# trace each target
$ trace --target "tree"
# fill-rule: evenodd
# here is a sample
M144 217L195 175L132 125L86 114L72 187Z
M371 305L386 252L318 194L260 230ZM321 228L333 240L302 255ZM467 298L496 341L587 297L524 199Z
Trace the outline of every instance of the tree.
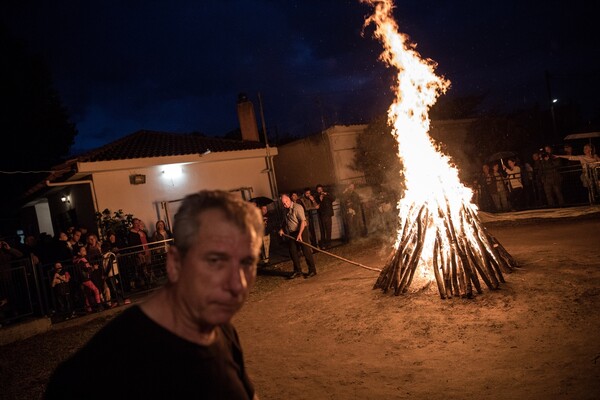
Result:
M364 173L367 183L375 188L375 192L383 192L399 194L402 190L403 186L403 180L401 174L402 166L401 161L398 157L398 145L391 133L391 128L387 123L387 117L377 117L367 128L358 135L356 151L353 162L353 168Z
M3 131L3 143L0 164L0 186L4 189L0 208L4 226L15 223L16 210L19 206L19 198L27 189L43 179L48 174L43 172L35 173L31 171L46 171L63 161L68 154L77 133L74 125L70 121L66 109L62 106L58 95L53 86L50 72L42 60L38 57L28 54L25 45L11 36L6 29L0 26L0 49L2 56L0 63L0 94L3 106L0 110L0 126Z

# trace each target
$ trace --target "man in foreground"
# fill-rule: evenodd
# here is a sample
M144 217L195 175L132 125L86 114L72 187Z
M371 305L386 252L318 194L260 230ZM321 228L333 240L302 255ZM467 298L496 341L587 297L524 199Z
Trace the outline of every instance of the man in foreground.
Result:
M263 230L262 218L258 208L223 191L202 191L186 197L175 216L174 231L174 244L167 253L167 284L141 305L132 306L103 327L88 343L54 371L45 393L45 399L122 398L158 398L257 399L246 371L241 346L235 329L229 322L243 304L255 280Z

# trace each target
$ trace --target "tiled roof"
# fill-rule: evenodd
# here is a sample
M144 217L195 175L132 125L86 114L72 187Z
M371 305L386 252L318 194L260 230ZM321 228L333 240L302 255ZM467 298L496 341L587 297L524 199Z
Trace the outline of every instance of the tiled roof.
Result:
M76 161L85 162L119 160L140 158L173 156L191 154L201 154L207 151L214 152L224 152L257 149L266 147L263 143L252 141L244 141L200 136L196 134L180 134L143 130L134 133L101 147L78 156Z

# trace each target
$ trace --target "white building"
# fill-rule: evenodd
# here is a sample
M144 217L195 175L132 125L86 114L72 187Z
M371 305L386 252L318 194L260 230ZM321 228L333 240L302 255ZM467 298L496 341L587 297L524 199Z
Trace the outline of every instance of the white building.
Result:
M180 201L184 196L202 189L220 189L237 193L244 199L261 196L276 198L276 187L271 158L277 154L277 149L266 146L258 141L212 138L189 134L176 134L142 130L80 156L54 168L54 172L27 193L28 202L21 212L27 233L44 232L53 236L70 226L85 226L92 231L96 224L96 213L109 209L112 213L120 210L141 219L152 234L156 220L165 220L169 226Z

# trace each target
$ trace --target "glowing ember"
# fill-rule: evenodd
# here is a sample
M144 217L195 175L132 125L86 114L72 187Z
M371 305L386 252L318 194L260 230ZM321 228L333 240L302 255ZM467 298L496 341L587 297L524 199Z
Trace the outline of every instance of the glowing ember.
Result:
M511 271L515 264L509 254L487 233L477 217L477 207L471 202L472 192L460 182L457 169L452 165L448 157L438 152L428 133L430 124L428 112L438 97L449 88L451 82L434 74L435 62L421 57L407 36L399 32L398 27L392 16L392 0L360 0L374 6L374 14L365 20L365 26L375 24L374 36L382 42L384 50L380 58L398 71L395 88L395 100L388 110L388 122L392 127L392 133L398 142L399 158L403 160L406 191L398 205L400 226L392 254L374 286L386 291L393 287L395 295L406 292L413 281L423 279L422 285L429 285L435 278L441 298L460 296L472 297L472 285L481 293L480 277L490 289L497 288L499 283L504 281L501 270Z

